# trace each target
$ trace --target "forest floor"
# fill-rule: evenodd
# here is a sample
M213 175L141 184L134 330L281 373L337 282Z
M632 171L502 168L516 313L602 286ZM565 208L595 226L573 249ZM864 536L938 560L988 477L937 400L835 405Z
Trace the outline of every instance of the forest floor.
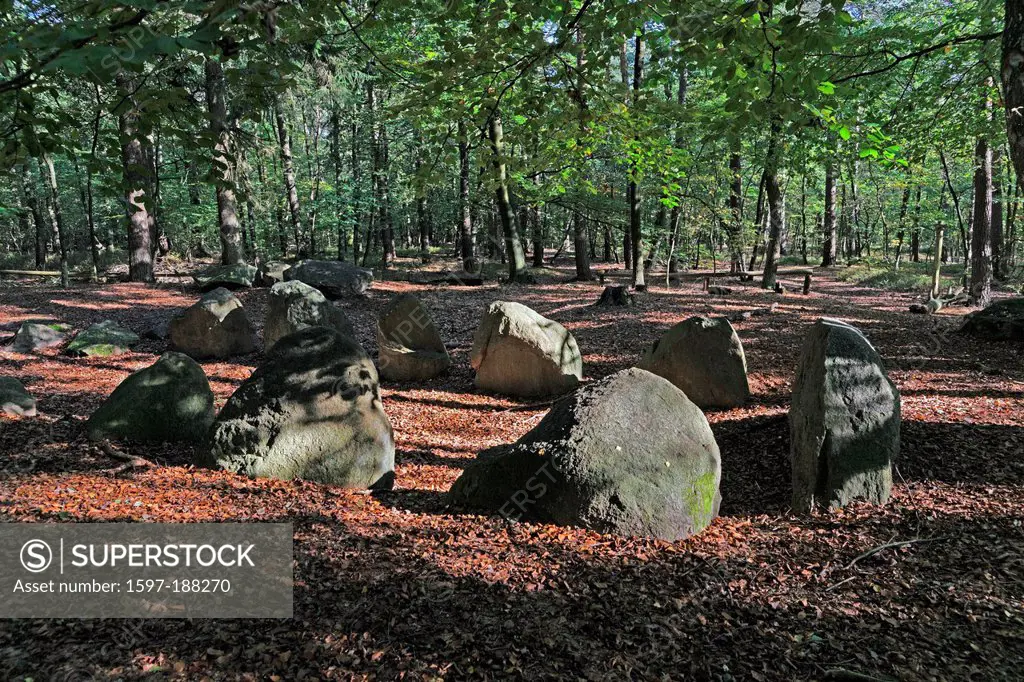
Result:
M1020 344L988 344L957 334L964 308L926 317L905 312L915 297L840 281L831 272L816 277L812 295L776 295L730 281L734 295L710 298L696 281L640 295L634 308L595 308L600 284L566 283L568 268L531 286L433 287L397 281L377 282L367 298L342 303L369 354L375 355L374 318L394 292L415 291L433 311L455 361L451 373L428 385L383 384L383 402L397 433L396 489L373 496L318 484L259 480L190 467L193 451L183 446L120 446L161 466L110 473L118 463L84 438L83 421L128 373L151 364L165 344L147 340L126 356L76 360L48 350L40 355L5 354L0 362L39 399L39 418L0 418L0 521L288 521L295 525L294 620L21 620L0 622L0 677L7 679L221 679L276 680L375 678L822 680L835 668L898 680L1020 680L1024 651L1024 358ZM722 453L721 517L698 536L677 543L603 536L587 531L455 513L445 508L444 493L480 449L517 439L539 421L547 408L476 392L467 356L477 322L489 301L521 301L570 328L584 354L585 376L592 380L634 364L646 346L668 327L693 314L724 314L779 304L774 314L734 323L746 348L753 398L748 407L707 413ZM804 517L791 514L786 409L802 337L809 323L823 315L842 318L861 328L881 352L903 397L902 446L892 501L883 507L861 505ZM108 317L140 332L196 300L194 286L80 285L68 290L25 283L0 287L0 329L9 334L24 320L51 316L80 328ZM258 354L203 364L220 405L262 359ZM239 293L256 325L262 324L267 290Z

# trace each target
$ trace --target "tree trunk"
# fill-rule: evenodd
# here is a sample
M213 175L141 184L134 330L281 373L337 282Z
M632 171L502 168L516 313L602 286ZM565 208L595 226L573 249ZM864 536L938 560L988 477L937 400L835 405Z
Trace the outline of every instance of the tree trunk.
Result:
M780 254L780 245L784 222L784 199L780 183L779 176L781 157L781 144L779 139L781 127L778 121L773 121L770 135L765 172L765 185L769 211L769 236L765 253L765 259L761 287L768 289L775 289L777 265Z
M742 194L743 190L742 167L742 159L739 152L733 152L730 156L729 166L731 175L730 190L728 202L730 217L728 236L729 241L730 265L730 272L737 272L743 270L742 241L743 228L742 215Z
M1004 11L1004 29L1002 43L1001 77L1006 116L1006 124L1011 160L1015 169L1018 185L1024 178L1024 0L1005 0Z
M121 143L123 177L128 221L128 240L129 280L136 282L154 282L152 239L149 214L146 204L146 188L150 183L149 175L150 169L143 147L142 136L138 128L138 114L133 101L129 100L126 109L119 117L119 127ZM119 90L128 98L134 90L134 84L123 75L119 79Z
M244 262L245 257L236 205L234 187L235 163L231 158L231 143L230 128L228 124L226 84L222 67L219 61L208 57L205 62L205 84L210 130L215 142L214 169L217 179L216 188L219 222L219 232L222 251L221 262L225 265L232 265Z
M488 132L496 183L495 195L497 208L503 232L508 257L509 281L514 282L524 279L526 272L525 256L509 194L506 162L504 157L503 130L500 111L494 109L488 121Z
M67 235L59 198L59 192L55 170L52 159L48 153L43 153L42 160L46 171L45 175L50 196L50 208L52 221L56 232L58 236L60 259L61 287L69 287L68 250Z
M992 148L992 207L991 230L992 266L993 277L997 280L1002 279L1005 274L1003 268L1003 247L1004 233L1003 224L1004 216L1002 194L1002 163L1001 154L998 149Z
M646 289L643 253L642 234L642 215L641 194L637 177L638 170L634 162L630 170L630 177L628 189L628 195L630 226L630 242L632 257L632 278L633 288L638 291L642 291ZM635 37L632 91L632 101L634 105L639 101L639 93L643 80L643 31Z
M826 163L824 209L824 230L822 252L822 267L832 266L836 264L838 235L837 230L836 204L837 194L835 165L833 160L829 159Z
M39 205L34 185L30 163L27 159L22 165L22 179L21 186L22 200L31 215L35 233L35 264L37 268L45 268L46 254L46 236L45 225Z
M944 233L945 225L940 222L936 224L935 231L934 248L932 260L932 272L930 298L937 298L940 294L941 271L942 261L941 255L944 248Z
M421 187L416 193L416 203L417 225L419 236L420 257L423 264L431 262L430 243L430 229L428 213L426 189ZM417 139L417 154L415 160L416 176L420 177L424 163L423 156L423 139Z
M297 253L301 248L301 216L294 169L290 136L285 123L283 107L279 95L274 100L274 114L285 187L285 196L295 240L295 246Z
M475 249L475 242L472 213L470 199L470 154L465 121L460 117L458 124L459 156L459 195L458 200L460 220L460 232L459 237L463 271L468 272L476 272Z
M351 214L352 230L353 263L358 265L360 261L361 239L361 231L360 226L362 218L360 174L360 167L358 149L359 132L358 125L358 104L353 105L352 120L350 127L351 143L350 158L352 182Z
M587 219L581 214L576 214L573 231L574 241L576 280L585 282L594 280L591 270L588 247L588 228Z
M992 151L986 139L980 137L976 143L975 160L973 228L971 250L970 301L975 305L985 307L991 302L992 266L992 218L993 208Z

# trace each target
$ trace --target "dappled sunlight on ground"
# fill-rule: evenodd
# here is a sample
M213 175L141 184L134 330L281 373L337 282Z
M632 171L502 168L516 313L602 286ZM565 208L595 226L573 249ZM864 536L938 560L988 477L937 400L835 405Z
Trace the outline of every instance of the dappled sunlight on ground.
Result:
M157 654L166 658L168 679L239 677L250 671L296 678L401 677L573 678L818 679L826 667L848 667L908 680L1011 679L1024 655L1024 368L1019 344L985 344L956 333L963 308L932 317L905 313L913 297L838 281L829 272L815 275L813 295L777 295L729 279L733 295L711 298L693 281L667 291L657 285L631 308L595 308L601 284L566 283L572 270L566 263L538 286L435 287L406 281L379 281L365 299L339 301L371 356L376 350L374 321L393 293L415 292L432 311L455 363L448 374L428 384L383 384L382 397L396 434L396 489L376 496L312 483L257 480L190 467L195 449L178 445L119 446L160 466L111 474L116 462L84 438L84 420L127 374L153 362L165 344L146 340L128 355L99 359L71 359L54 350L33 356L0 352L3 371L21 378L40 401L40 418L0 418L0 519L12 521L292 521L296 530L296 617L292 622L146 621L141 641L130 651L96 648L119 627L111 621L19 621L0 624L0 650L40 638L59 643L45 654L44 668L56 670L73 658L85 659L98 679L139 679ZM551 403L519 401L475 391L468 355L478 319L492 300L517 300L561 323L577 337L589 381L633 365L661 332L692 315L735 313L778 305L774 313L733 323L746 348L753 399L747 407L707 412L723 455L722 516L700 535L678 543L609 537L581 530L450 513L442 495L480 450L515 440L539 422ZM864 505L803 517L790 515L788 397L805 329L823 314L859 325L879 350L903 394L903 433L892 501L882 508ZM78 330L108 317L140 333L193 302L199 294L180 284L154 287L122 284L68 289L21 286L0 289L0 331L11 335L26 318L60 319ZM203 362L219 406L261 361L261 351L229 361ZM262 327L267 290L238 293L258 330ZM867 554L883 544L916 541Z

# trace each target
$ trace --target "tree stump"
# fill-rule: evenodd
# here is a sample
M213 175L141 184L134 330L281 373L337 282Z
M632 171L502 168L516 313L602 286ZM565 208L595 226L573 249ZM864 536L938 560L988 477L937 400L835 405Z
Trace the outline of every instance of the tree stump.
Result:
M629 292L627 286L606 286L599 300L595 305L600 306L630 306L634 304L634 298L633 294Z

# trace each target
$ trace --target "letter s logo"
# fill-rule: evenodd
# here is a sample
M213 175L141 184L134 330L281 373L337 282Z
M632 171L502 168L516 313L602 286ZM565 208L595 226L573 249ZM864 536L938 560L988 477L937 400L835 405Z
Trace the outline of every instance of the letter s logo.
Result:
M34 539L25 543L22 548L20 554L20 559L24 568L30 572L37 573L44 571L49 567L52 561L52 551L50 547L45 541Z

